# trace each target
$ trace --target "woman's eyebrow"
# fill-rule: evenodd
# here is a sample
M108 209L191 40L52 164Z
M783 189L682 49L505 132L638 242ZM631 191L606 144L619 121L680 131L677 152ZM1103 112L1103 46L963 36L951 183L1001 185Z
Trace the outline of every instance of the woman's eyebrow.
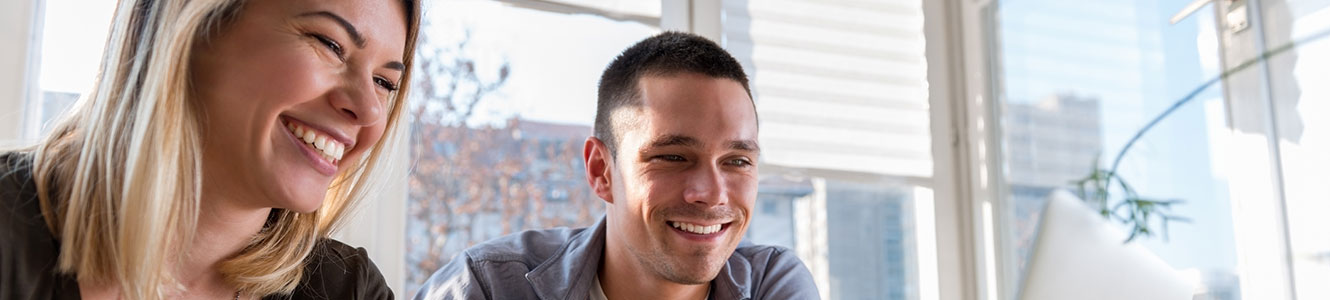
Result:
M354 25L342 17L334 13L327 11L318 11L316 12L312 12L301 14L300 17L325 17L335 21L341 26L352 39L355 45L359 48L364 49L366 41L358 31Z

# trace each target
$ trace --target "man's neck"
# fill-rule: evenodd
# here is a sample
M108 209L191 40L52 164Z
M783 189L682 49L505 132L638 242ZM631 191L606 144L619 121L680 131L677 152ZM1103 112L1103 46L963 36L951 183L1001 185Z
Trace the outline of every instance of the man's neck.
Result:
M653 272L644 268L638 262L625 247L615 247L607 238L606 246L598 273L602 289L608 299L703 299L707 297L710 284L692 285L681 284L663 279Z

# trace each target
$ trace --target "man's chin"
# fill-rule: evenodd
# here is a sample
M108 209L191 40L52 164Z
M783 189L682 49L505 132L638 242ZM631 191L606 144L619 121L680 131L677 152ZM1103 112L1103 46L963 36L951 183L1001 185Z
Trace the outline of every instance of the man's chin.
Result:
M699 285L708 284L712 281L710 280L687 279L671 279L670 281L678 284L685 285ZM714 279L714 276L710 278Z
M699 285L711 283L719 272L709 272L709 274L705 273L677 274L667 275L667 280L671 282L684 285Z
M675 261L675 265L668 268L662 272L665 279L671 282L687 285L697 285L709 283L717 277L728 257L717 259L691 260L684 259Z

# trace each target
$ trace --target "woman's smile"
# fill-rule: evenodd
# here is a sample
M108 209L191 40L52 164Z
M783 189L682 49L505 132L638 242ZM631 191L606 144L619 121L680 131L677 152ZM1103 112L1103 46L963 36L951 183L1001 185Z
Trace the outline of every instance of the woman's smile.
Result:
M313 165L316 170L325 175L331 176L336 174L339 164L347 150L351 147L352 143L343 138L338 138L331 134L314 128L306 123L289 118L281 118L282 122L292 140Z

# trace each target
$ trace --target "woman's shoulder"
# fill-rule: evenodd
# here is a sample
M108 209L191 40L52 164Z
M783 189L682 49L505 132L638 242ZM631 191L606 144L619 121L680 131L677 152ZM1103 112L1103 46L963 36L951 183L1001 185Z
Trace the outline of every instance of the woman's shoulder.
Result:
M7 202L11 202L19 200L27 200L23 198L35 198L36 194L35 185L32 180L32 162L31 153L27 152L0 152L0 198Z
M9 245L17 244L22 245L34 243L38 239L44 242L53 239L42 214L35 183L32 178L31 159L29 154L21 152L0 153L0 224L5 234L0 236L0 240Z
M59 251L59 243L49 229L42 214L31 172L31 154L24 152L0 152L0 246L0 265L7 274L0 276L0 298L36 299L41 298L65 298L69 296L65 291L76 284L70 277L54 272Z
M332 239L325 238L320 240L306 261L302 278L291 299L393 299L393 294L376 265L372 262L364 248L354 247Z
M23 152L0 153L0 224L6 234L1 236L7 242L26 244L32 241L16 240L9 240L19 238L33 238L52 239L43 217L36 189L36 185L32 179L31 156Z

